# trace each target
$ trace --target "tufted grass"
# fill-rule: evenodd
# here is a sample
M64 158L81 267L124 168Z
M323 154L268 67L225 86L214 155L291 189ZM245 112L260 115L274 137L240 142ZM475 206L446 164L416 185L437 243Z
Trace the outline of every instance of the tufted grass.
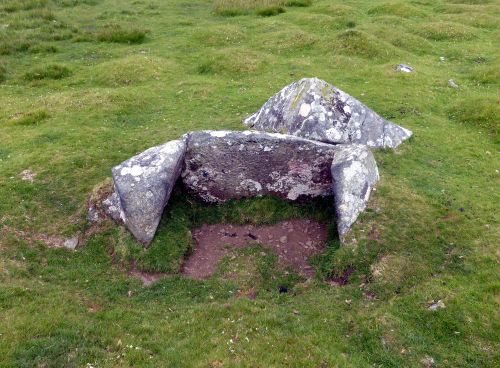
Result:
M0 0L0 367L323 367L425 367L425 357L433 357L437 367L497 367L499 362L498 249L499 238L498 193L498 35L500 9L497 1L463 0L407 1L397 0L231 1L193 0ZM86 199L97 184L109 181L110 168L140 151L197 129L244 129L240 122L283 86L307 76L317 76L338 86L393 121L414 131L414 137L395 151L375 151L381 178L366 211L355 225L349 246L339 246L330 199L290 203L267 197L208 206L179 187L175 190L150 249L139 247L127 232L108 221L76 252L48 248L38 240L44 235L68 238L89 230L85 218ZM330 231L326 252L310 261L317 271L317 278L306 282L274 266L275 256L258 247L236 252L222 262L217 274L205 281L186 280L177 275L183 257L193 249L189 231L204 223L268 224L300 216L326 222ZM171 275L147 288L127 273L134 267L144 271L166 272ZM325 279L341 276L353 268L348 284L340 288L324 283ZM261 17L256 12L266 6L282 6L287 11L277 16ZM405 62L416 69L412 74L395 73L394 65ZM432 312L426 307L433 301L442 300L446 308ZM21 179L24 169L36 174L32 182ZM448 88L448 79L456 80L459 89ZM288 286L289 293L279 294L278 286ZM245 297L253 289L256 299Z
M285 7L307 7L312 4L312 0L215 0L213 3L213 9L214 13L223 16L227 16L229 17L254 13L260 16L266 17L278 15L285 12Z
M25 125L23 126L35 125L49 118L49 112L45 109L40 109L31 111L15 116L9 120L9 123L15 125Z
M127 28L117 24L108 24L103 27L95 34L96 40L104 42L125 43L129 43L135 44L144 42L146 35L149 32L146 30L134 28Z
M33 81L47 79L51 79L56 80L68 77L71 73L70 69L64 65L58 64L48 64L46 65L38 66L32 69L24 74L24 79L28 81Z
M0 64L0 83L5 81L7 78L7 67L5 62L1 61Z

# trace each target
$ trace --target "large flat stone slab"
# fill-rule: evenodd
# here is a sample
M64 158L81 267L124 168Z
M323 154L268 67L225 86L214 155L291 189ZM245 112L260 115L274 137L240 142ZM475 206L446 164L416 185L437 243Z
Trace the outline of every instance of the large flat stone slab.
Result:
M337 226L340 239L342 240L361 212L365 210L368 201L372 190L375 184L379 179L378 169L373 155L369 149L363 145L337 145L337 150L332 162L331 171L333 179L333 184L334 202L337 219Z
M323 142L338 144L362 144L377 148L394 148L410 137L412 132L386 120L359 101L346 93L322 80L315 78L304 78L285 87L279 92L268 100L258 111L243 121L247 127L261 131L285 133Z
M122 221L137 240L145 245L149 245L153 238L165 207L169 199L173 187L180 174L186 149L186 142L182 139L168 142L162 145L151 148L125 161L112 169L115 192L109 199L110 203L108 207L114 209L113 213Z
M331 164L337 150L335 146L288 135L250 131L237 132L227 131L199 131L188 134L188 144L185 160L185 168L182 174L184 185L209 202L221 202L231 199L271 195L290 200L306 197L326 196L332 194Z

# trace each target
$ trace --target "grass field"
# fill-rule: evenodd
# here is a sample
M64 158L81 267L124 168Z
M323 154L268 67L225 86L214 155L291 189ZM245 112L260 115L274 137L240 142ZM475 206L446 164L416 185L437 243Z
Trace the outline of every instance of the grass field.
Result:
M0 367L432 367L496 367L500 366L499 189L499 70L500 3L495 0L315 0L311 1L149 0L0 0ZM289 204L269 197L209 207L177 188L166 211L156 239L147 251L136 245L129 234L108 222L76 252L48 248L39 240L49 236L67 238L86 231L85 208L89 194L110 177L110 168L140 151L197 129L244 129L240 120L260 107L267 98L292 81L316 75L361 100L383 116L413 131L415 136L395 151L376 151L381 180L367 210L354 227L350 246L340 247L334 229L333 215L329 201ZM275 267L275 258L257 248L247 249L224 261L220 272L207 281L192 281L174 275L191 245L189 229L204 223L270 223L293 217L309 217L328 222L332 230L326 253L312 260L318 272L316 280L306 281ZM147 288L126 273L133 262L142 270L174 274ZM350 268L355 270L346 286L332 286L323 281ZM393 68L401 62L413 66L414 74L396 73ZM240 296L251 285L257 294L255 300ZM432 312L427 306L440 299L445 307ZM33 182L21 179L23 170L32 170ZM448 87L449 78L459 85L458 89ZM233 267L231 279L223 271ZM277 293L283 284L290 292Z

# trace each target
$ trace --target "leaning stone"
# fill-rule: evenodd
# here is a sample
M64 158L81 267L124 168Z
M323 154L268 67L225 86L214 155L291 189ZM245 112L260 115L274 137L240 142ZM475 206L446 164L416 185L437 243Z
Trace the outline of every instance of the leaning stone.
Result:
M133 157L112 169L115 192L108 200L113 208L114 218L117 214L136 239L145 245L149 245L153 238L165 207L169 199L173 187L181 171L186 148L185 140L174 140L160 146L151 148ZM120 201L117 201L114 195L118 197Z
M284 88L264 104L261 109L243 121L246 126L258 130L284 133L328 143L340 144L355 143L363 144L373 147L394 148L410 137L412 132L384 119L359 101L351 96L322 80L315 78L305 78L291 84Z
M372 153L366 146L360 145L338 145L336 153L332 163L331 170L333 181L334 202L337 218L337 226L340 239L342 240L361 212L365 209L370 196L371 190L379 178L377 165Z
M330 167L337 150L336 146L288 135L250 131L239 132L221 131L200 131L189 133L185 162L185 168L182 174L184 185L208 202L221 202L231 199L271 195L290 200L295 200L302 197L331 196L331 176Z

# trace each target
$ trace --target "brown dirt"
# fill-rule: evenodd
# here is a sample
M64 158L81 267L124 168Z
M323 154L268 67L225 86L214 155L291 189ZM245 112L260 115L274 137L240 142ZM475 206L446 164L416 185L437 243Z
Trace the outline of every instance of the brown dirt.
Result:
M348 284L350 275L356 270L352 267L348 267L342 274L340 277L332 278L328 280L327 281L328 284L338 286L344 286Z
M289 266L297 273L307 278L314 277L314 270L308 263L308 259L313 255L319 253L324 249L327 236L327 230L325 225L311 220L303 219L295 219L268 226L239 226L219 224L211 225L204 225L192 231L195 244L194 251L184 263L180 273L187 277L195 279L206 279L215 272L218 262L234 248L241 248L255 244L259 244L269 247L274 250L278 257L278 263L282 266Z
M129 276L138 278L139 279L143 282L143 286L149 286L164 277L168 275L167 274L161 273L156 273L146 272L135 270L128 272Z

